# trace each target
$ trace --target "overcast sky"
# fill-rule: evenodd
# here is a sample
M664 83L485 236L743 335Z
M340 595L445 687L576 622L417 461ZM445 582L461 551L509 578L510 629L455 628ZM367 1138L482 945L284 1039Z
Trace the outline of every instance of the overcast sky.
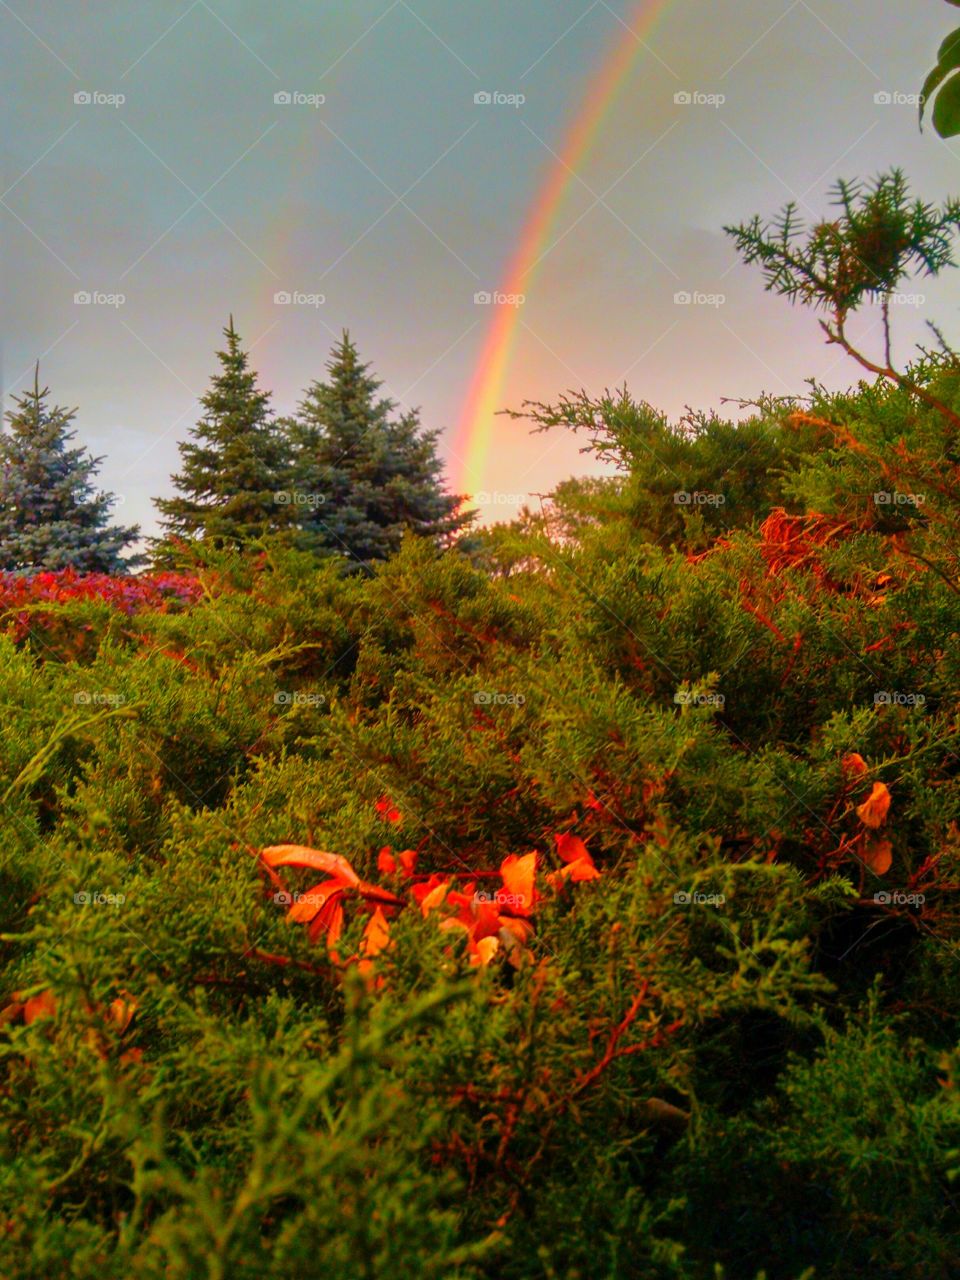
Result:
M499 288L526 221L595 74L618 42L636 42L638 5L623 0L359 0L318 4L254 0L0 1L0 54L5 114L0 213L3 280L2 369L6 400L26 383L36 358L56 400L79 407L79 437L105 459L101 479L123 499L122 517L155 529L150 497L166 493L230 311L280 412L289 411L323 368L333 340L346 326L396 399L421 406L425 424L443 429L452 481L459 468L457 429L494 309L474 305L474 292ZM837 176L871 175L898 163L926 199L960 192L957 145L917 131L915 107L895 97L915 94L956 12L938 0L673 0L643 37L628 77L571 181L525 302L502 405L621 383L676 417L686 407L720 407L721 398L798 391L812 374L840 387L856 373L821 343L814 319L763 293L757 272L738 265L721 225L775 212L791 196L814 215ZM541 493L584 464L570 439L527 435L524 426L499 419L482 488L494 494ZM925 290L926 310L900 308L904 353L928 314L960 341L955 278ZM724 296L722 306L677 306L673 295L681 290ZM522 106L474 104L477 91L524 95ZM677 92L724 96L720 106L675 103ZM323 305L276 305L283 292L323 296ZM274 103L280 92L326 100ZM486 515L510 515L507 500Z

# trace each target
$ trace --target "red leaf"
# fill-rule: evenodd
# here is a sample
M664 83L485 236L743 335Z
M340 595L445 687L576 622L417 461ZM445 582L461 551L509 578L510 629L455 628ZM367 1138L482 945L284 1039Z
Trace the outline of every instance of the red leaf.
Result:
M386 795L382 795L376 802L376 811L388 822L395 824L401 822L401 815L394 805L390 797Z
M556 835L556 842L557 852L563 861L570 863L583 858L591 859L586 845L582 839L569 833L565 833Z

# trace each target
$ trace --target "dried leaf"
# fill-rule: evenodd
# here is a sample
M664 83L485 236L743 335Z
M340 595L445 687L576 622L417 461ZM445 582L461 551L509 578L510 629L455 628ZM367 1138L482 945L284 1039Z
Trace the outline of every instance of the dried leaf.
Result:
M866 840L863 859L869 869L878 875L883 875L891 868L893 858L891 841L887 839Z
M290 866L309 867L336 877L345 884L355 888L360 884L359 878L349 862L340 855L292 844L285 844L266 848L262 852L262 857L269 867Z
M516 914L529 915L534 908L536 895L535 888L535 880L537 856L536 851L522 856L510 855L501 863L500 873L503 880L504 890L510 899L510 910Z
M861 777L868 772L868 767L862 756L857 753L849 753L842 759L841 766L846 775L852 778L857 778Z
M890 793L885 784L877 782L873 784L871 793L867 800L857 807L856 811L863 824L872 829L878 828L885 822L890 807L891 799Z
M389 945L390 939L389 925L382 911L378 907L373 913L367 925L364 930L361 948L366 957L371 958L377 955Z

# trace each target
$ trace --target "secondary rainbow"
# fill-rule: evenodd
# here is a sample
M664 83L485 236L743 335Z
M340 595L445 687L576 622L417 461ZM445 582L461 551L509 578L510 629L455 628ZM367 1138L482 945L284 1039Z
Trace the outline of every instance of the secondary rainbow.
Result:
M580 165L600 131L605 118L644 47L643 42L671 0L642 0L590 83L583 104L567 132L526 219L518 245L508 265L500 291L507 295L528 293L534 273L550 246L550 235L563 198ZM503 407L502 395L521 324L518 307L500 306L495 309L454 440L452 468L458 477L454 488L471 496L481 490L491 445L494 414Z

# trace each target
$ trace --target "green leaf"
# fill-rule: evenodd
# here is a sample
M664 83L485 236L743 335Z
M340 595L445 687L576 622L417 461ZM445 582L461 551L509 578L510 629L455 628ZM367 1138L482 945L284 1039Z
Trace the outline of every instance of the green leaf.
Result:
M937 64L928 75L921 92L919 116L921 130L926 102L930 100L932 93L945 78L951 70L960 69L960 28L957 28L946 37L939 48ZM958 7L960 7L960 0L956 0ZM954 4L954 0L948 1Z
M930 99L933 92L944 79L948 73L949 69L938 64L928 75L921 91L919 110L919 119L921 130L926 102Z
M942 43L938 52L938 64L949 68L960 66L960 27L949 34Z
M937 95L933 110L933 123L938 134L945 139L960 134L960 71L949 79Z

